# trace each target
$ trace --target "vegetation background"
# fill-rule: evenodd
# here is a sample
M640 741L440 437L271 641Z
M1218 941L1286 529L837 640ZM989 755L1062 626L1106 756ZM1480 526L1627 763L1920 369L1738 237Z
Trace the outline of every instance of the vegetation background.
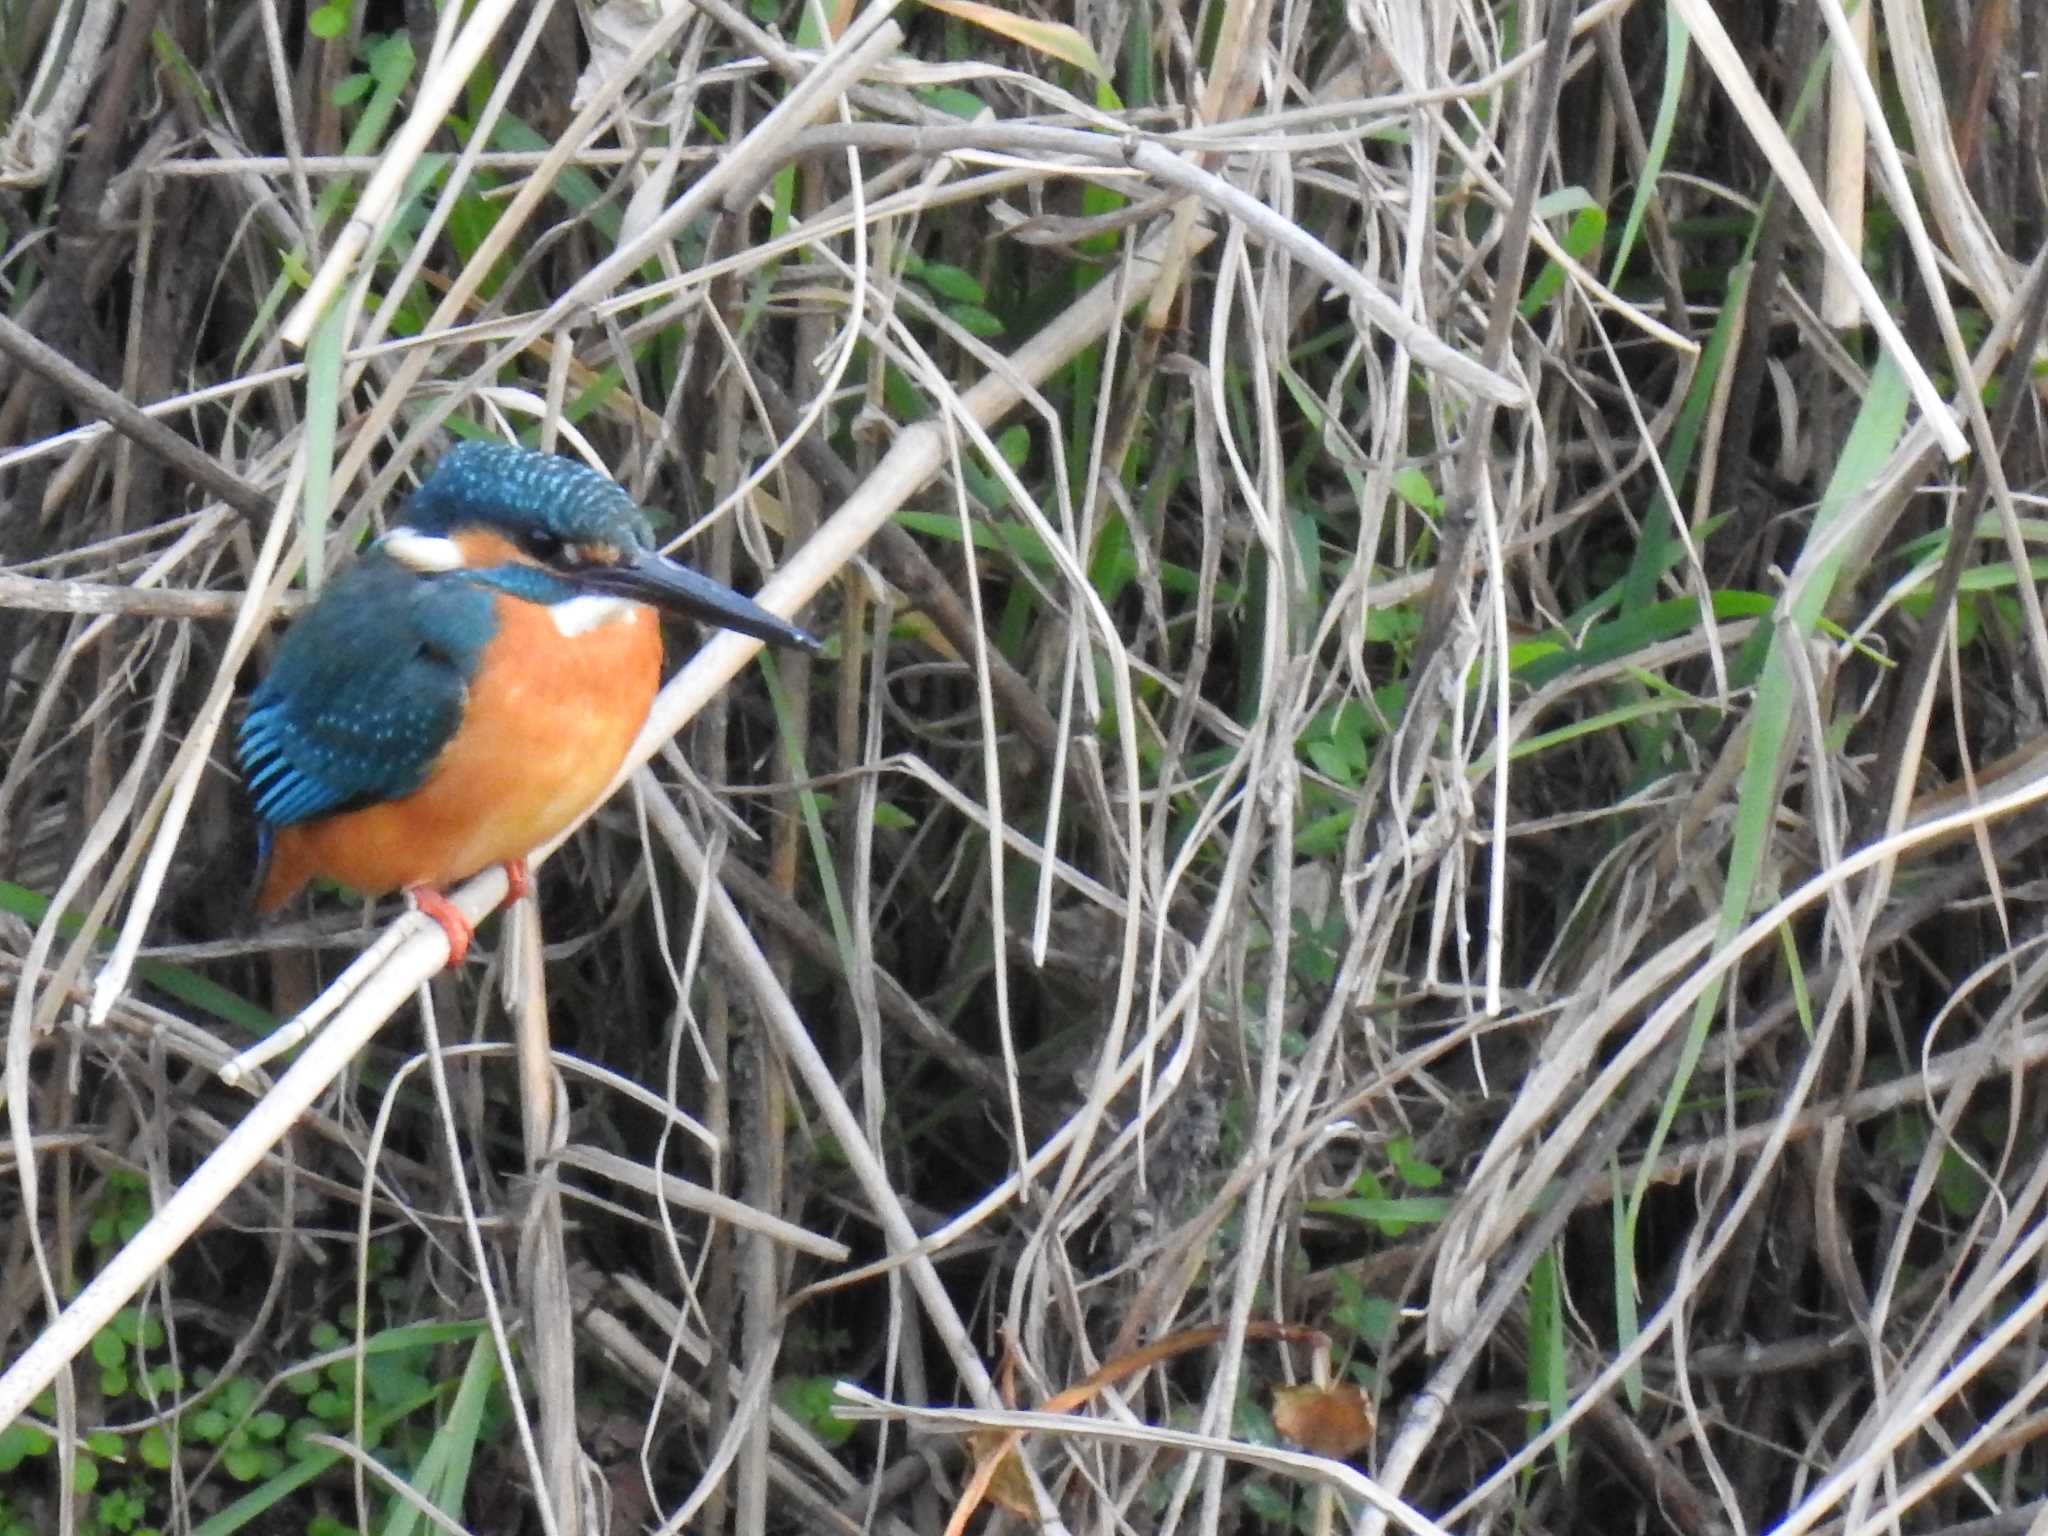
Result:
M2024 1532L2048 1512L2043 888L2042 339L2048 13L2025 0L1406 0L593 4L0 0L0 1001L7 1009L0 1302L2 1532L843 1530L1326 1531ZM716 572L802 612L833 643L817 662L681 635L648 760L453 975L423 938L374 958L321 1071L227 1087L218 1067L329 984L388 920L327 891L279 927L246 916L253 838L222 732L283 611L374 531L455 434L589 451Z

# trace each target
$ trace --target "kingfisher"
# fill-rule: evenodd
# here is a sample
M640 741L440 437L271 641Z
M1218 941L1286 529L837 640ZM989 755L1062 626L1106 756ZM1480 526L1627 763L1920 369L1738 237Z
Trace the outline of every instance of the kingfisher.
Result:
M496 863L506 866L511 902L529 889L525 858L587 810L609 783L644 722L661 678L663 612L685 615L779 645L818 651L813 635L657 551L647 515L613 479L564 457L503 443L465 441L447 453L407 500L400 519L288 627L238 729L238 757L260 821L264 864L255 907L273 914L318 875L374 898L400 890L448 934L451 966L462 963L473 928L442 890Z

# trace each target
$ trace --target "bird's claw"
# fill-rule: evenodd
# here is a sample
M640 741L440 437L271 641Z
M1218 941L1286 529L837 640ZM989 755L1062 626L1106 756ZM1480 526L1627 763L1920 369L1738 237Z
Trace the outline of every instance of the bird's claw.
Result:
M474 926L457 906L443 893L429 886L418 886L407 889L406 895L409 905L437 923L447 937L449 949L448 967L452 969L462 965L474 935Z

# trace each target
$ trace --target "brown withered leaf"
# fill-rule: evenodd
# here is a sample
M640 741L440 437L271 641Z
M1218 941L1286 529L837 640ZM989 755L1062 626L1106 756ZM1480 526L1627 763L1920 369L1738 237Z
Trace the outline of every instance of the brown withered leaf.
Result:
M985 1500L990 1498L1030 1520L1038 1514L1018 1455L1023 1435L1022 1431L977 1431L968 1436L976 1467L956 1504L946 1530L946 1536L963 1536L969 1521ZM1182 1331L1110 1361L1083 1382L1051 1396L1041 1406L1041 1412L1069 1413L1089 1403L1104 1387L1123 1381L1141 1370L1190 1351L1211 1346L1223 1336L1223 1328L1213 1326ZM1298 1325L1254 1321L1245 1328L1245 1338L1327 1345L1327 1339L1316 1330ZM1006 1347L1005 1359L998 1371L999 1387L1006 1405L1014 1400L1014 1364ZM1366 1412L1366 1436L1371 1436L1370 1416L1360 1399L1360 1409Z
M1272 1414L1275 1427L1284 1436L1311 1453L1345 1461L1371 1443L1375 1429L1370 1401L1360 1387L1348 1381L1320 1388L1312 1385L1274 1388Z
M977 1430L969 1433L966 1438L973 1454L977 1472L975 1480L985 1497L1021 1518L1035 1523L1038 1513L1022 1464L1016 1435L1000 1430Z

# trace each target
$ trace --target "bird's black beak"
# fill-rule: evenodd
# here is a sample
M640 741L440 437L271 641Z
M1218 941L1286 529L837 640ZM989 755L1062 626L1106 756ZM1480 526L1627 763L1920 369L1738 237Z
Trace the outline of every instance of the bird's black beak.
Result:
M584 566L574 574L578 584L594 590L635 600L674 614L686 616L775 644L819 652L822 643L806 630L770 612L753 601L683 565L651 551L635 551L617 564Z

